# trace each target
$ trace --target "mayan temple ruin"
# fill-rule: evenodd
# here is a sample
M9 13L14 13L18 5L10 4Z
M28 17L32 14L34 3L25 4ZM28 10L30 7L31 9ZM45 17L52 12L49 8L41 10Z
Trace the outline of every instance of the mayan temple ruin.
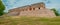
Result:
M39 3L33 4L20 7L9 10L8 15L13 16L34 16L47 17L55 17L55 15L53 11L48 9L48 8L45 7L45 3L41 2Z

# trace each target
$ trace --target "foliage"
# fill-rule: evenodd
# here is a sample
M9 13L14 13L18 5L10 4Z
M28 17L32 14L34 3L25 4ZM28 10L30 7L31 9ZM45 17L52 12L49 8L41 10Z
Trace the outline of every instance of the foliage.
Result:
M50 9L53 10L56 16L60 16L59 15L58 11L54 8Z
M5 7L1 0L0 1L0 16L4 14Z

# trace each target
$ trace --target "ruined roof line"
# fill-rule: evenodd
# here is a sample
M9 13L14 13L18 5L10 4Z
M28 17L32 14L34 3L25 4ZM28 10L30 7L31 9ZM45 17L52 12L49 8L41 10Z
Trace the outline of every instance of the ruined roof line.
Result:
M12 9L10 10L18 9L26 7L35 5L43 3L44 2L38 2L40 3L36 3L29 5L27 5L19 7Z

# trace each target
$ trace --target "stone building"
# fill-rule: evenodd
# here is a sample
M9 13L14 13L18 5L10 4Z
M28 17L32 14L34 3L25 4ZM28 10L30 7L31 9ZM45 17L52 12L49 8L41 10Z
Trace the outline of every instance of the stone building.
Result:
M34 4L33 4L21 7L20 7L13 9L9 10L9 11L8 15L13 16L34 16L47 17L55 17L55 16L54 12L46 8L44 3L42 2Z

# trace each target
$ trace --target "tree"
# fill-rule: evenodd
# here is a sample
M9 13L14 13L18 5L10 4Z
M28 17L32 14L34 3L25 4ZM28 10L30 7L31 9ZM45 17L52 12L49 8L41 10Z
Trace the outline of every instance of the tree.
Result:
M59 15L58 11L54 8L50 9L53 10L56 16L60 16Z
M0 16L4 14L5 7L1 0L0 1Z

